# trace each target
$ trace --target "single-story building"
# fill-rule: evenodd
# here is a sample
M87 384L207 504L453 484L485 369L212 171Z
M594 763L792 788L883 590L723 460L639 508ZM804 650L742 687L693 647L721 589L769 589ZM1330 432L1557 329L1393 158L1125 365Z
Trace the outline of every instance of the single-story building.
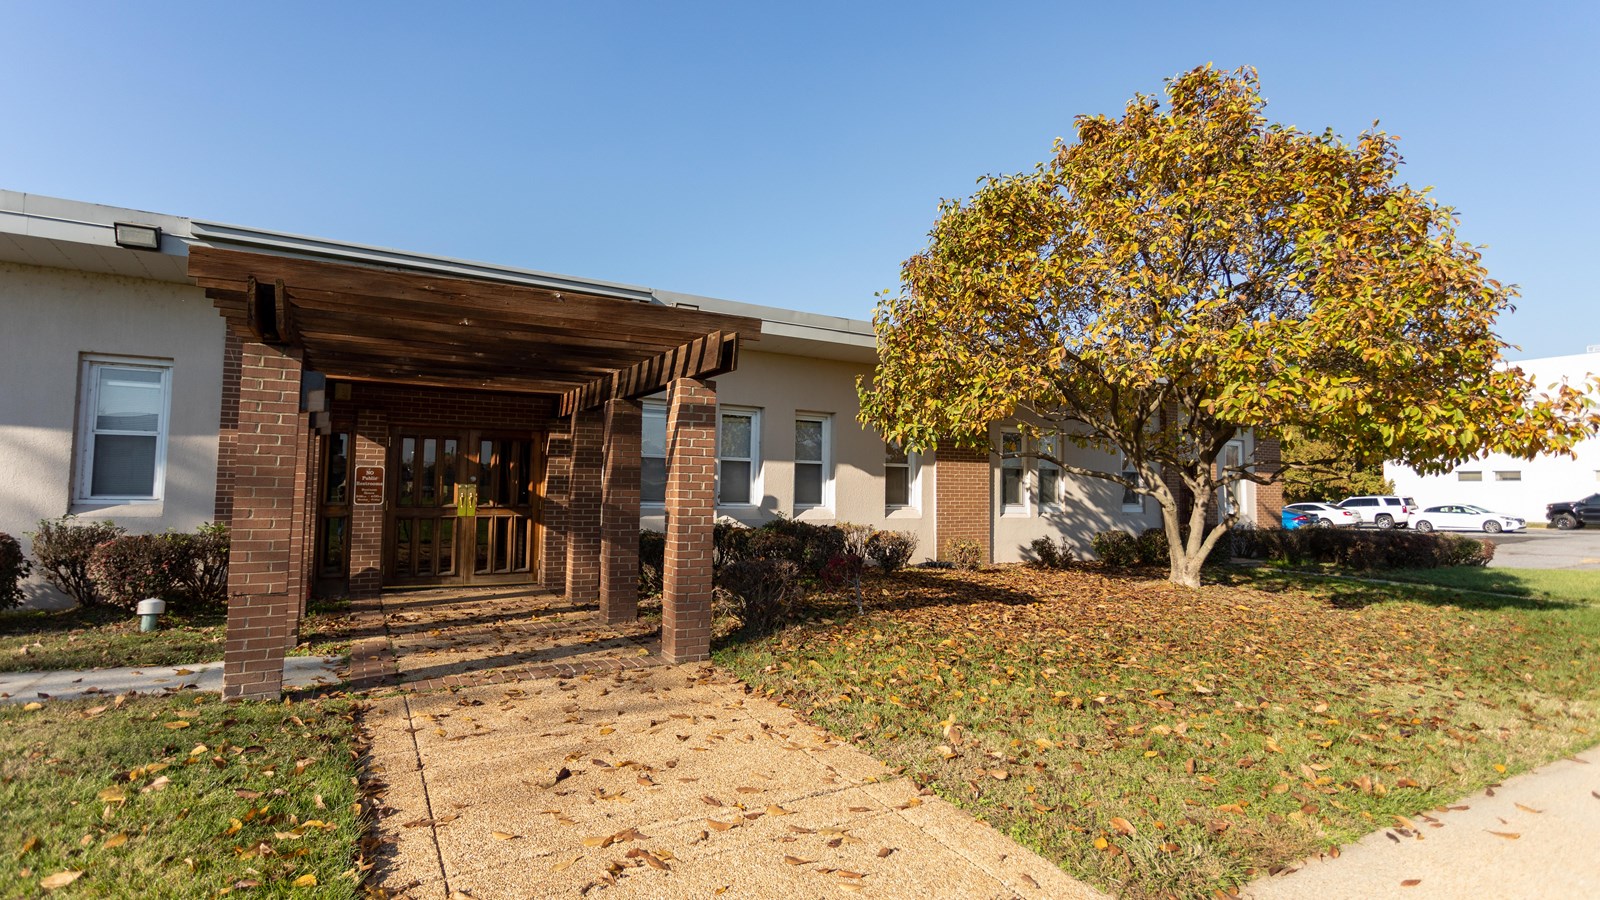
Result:
M0 309L6 340L0 370L0 530L21 537L43 518L111 519L133 531L189 530L211 520L231 526L226 692L231 696L273 696L308 595L362 595L411 585L530 584L560 591L614 619L634 616L639 527L668 532L663 654L676 661L708 655L711 522L722 515L754 525L780 515L816 522L850 522L915 533L923 556L938 556L955 541L974 541L990 561L1019 561L1035 537L1063 539L1085 553L1095 531L1159 527L1156 503L1113 483L1064 476L1049 465L950 447L929 454L903 453L858 423L857 378L870 379L878 357L868 322L0 190ZM1262 522L1276 522L1279 490L1246 484L1228 499ZM1118 458L1070 449L1080 464L1119 472ZM1018 448L1023 436L996 423L995 445ZM1248 460L1256 451L1247 437L1236 452Z
M1424 507L1447 504L1470 504L1526 519L1533 524L1545 523L1546 504L1579 499L1600 490L1600 438L1591 438L1577 445L1574 456L1541 455L1529 461L1497 453L1461 464L1448 473L1425 476L1406 466L1388 462L1384 475L1394 483L1398 495L1413 497ZM1582 385L1590 375L1600 374L1600 347L1592 347L1586 353L1524 360L1512 363L1532 377L1538 390L1545 390L1564 381L1575 386Z

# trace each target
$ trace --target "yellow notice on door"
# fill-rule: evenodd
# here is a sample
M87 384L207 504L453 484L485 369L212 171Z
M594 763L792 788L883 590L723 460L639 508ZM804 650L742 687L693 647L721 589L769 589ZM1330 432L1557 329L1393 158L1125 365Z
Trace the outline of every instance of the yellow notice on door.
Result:
M458 517L469 517L476 516L478 501L478 484L457 484L456 489L456 504Z

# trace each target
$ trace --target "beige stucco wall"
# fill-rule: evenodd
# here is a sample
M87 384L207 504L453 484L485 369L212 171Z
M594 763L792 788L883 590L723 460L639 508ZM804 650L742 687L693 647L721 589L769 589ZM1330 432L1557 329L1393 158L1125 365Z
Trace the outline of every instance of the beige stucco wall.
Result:
M1123 490L1121 485L1100 479L1063 476L1063 502L1058 505L1040 505L1037 466L1033 460L1023 460L1025 510L1005 512L1002 502L1000 457L994 455L992 459L993 549L995 562L1015 562L1029 559L1028 548L1032 541L1040 537L1066 541L1078 558L1092 558L1089 541L1095 533L1114 529L1136 533L1161 524L1160 508L1153 498L1143 497L1140 511L1125 509L1122 504ZM1069 443L1061 448L1067 463L1098 471L1117 471L1120 467L1120 457L1101 451L1076 447ZM990 436L994 446L998 446L1000 429L997 425Z
M75 513L86 519L111 519L133 531L188 530L213 518L224 334L223 321L199 288L116 276L0 263L0 318L5 342L0 350L0 500L0 529L28 544L23 532L33 530L39 519ZM81 361L83 353L170 360L172 391L163 501L81 509L72 505L74 444Z
M819 523L850 522L917 534L918 547L914 560L934 556L934 465L923 464L918 486L919 508L886 510L884 488L884 451L881 436L858 424L859 401L855 388L856 377L870 373L871 365L747 350L741 352L738 371L716 378L719 405L760 409L760 445L761 467L759 499L748 506L719 506L718 513L756 526L781 514ZM795 514L793 465L796 413L827 414L831 417L833 461L833 501L830 507L805 509ZM665 524L660 509L644 508L641 527L660 530Z

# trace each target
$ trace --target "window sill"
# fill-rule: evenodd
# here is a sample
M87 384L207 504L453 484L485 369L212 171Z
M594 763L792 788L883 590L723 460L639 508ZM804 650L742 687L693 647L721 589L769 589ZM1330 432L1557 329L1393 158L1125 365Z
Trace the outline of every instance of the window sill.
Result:
M106 500L76 500L71 503L68 513L73 516L131 518L160 518L164 513L164 500L133 501L129 500L116 501Z
M895 519L918 519L922 518L922 511L919 507L909 506L899 506L886 508L886 518Z
M1006 508L1001 511L1001 518L1031 518L1031 512L1025 508Z

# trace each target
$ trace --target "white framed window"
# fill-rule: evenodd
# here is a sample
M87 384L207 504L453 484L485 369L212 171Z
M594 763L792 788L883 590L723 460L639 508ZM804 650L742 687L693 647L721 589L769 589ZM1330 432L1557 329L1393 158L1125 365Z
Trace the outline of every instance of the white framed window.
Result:
M665 505L667 448L666 441L667 402L659 400L645 400L642 405L641 448L641 504L651 506Z
M1038 501L1041 507L1060 507L1063 502L1063 482L1061 469L1054 463L1041 457L1037 461L1037 481ZM1043 435L1039 440L1039 452L1060 458L1061 442L1059 435Z
M794 506L796 510L808 508L831 507L833 498L833 465L831 449L831 416L826 414L812 414L798 413L795 419L794 474Z
M1123 485L1121 509L1126 512L1143 512L1143 495L1138 488ZM1142 483L1138 472L1127 455L1123 453L1121 474L1142 488Z
M1002 432L1001 437L1001 451L1003 455L1000 468L1001 488L1001 510L1003 515L1026 515L1028 511L1025 489L1025 468L1019 455L1023 450L1023 438L1019 432Z
M753 505L760 494L760 481L759 410L724 407L720 410L718 434L718 504L723 505Z
M920 482L920 461L919 454L907 451L892 442L885 442L885 505L888 510L919 508L921 495Z
M77 479L74 499L85 502L152 502L161 500L163 494L171 394L171 362L89 355L82 360Z
M1244 481L1234 480L1219 487L1218 506L1219 517L1225 517L1230 514L1237 514L1242 518L1246 515ZM1224 447L1222 455L1217 464L1219 477L1242 467L1244 460L1244 443L1240 440L1229 441Z
M1480 482L1484 479L1482 471L1471 471L1463 470L1457 472L1458 482Z

